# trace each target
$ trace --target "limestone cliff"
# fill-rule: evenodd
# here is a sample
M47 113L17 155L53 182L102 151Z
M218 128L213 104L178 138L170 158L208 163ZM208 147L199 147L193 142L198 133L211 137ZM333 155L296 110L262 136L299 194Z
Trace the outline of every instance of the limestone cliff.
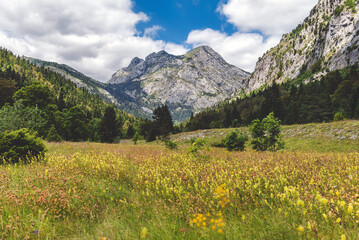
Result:
M352 0L319 0L317 5L313 8L308 17L295 29L290 33L283 35L281 42L275 47L270 50L258 61L254 72L248 80L248 92L259 88L267 84L271 85L274 81L280 83L291 80L306 72L309 79L304 79L307 81L314 80L330 71L343 68L349 65L355 64L359 59L359 12L358 1Z

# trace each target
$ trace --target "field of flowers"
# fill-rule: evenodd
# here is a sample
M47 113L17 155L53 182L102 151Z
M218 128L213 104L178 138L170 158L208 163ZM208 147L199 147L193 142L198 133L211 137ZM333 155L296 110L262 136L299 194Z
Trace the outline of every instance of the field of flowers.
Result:
M210 148L199 154L191 154L183 146L178 150L167 150L163 145L152 145L77 143L48 144L48 151L45 161L28 165L0 165L0 239L263 239L359 239L359 152L350 153L280 152L228 152L222 149Z

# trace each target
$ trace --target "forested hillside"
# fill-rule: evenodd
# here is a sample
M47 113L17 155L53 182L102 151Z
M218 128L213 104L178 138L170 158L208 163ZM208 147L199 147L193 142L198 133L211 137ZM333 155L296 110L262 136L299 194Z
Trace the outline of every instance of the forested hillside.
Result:
M0 49L0 131L11 130L15 130L21 128L28 128L33 131L37 131L39 135L51 141L60 140L84 141L86 140L99 141L101 133L99 131L105 109L111 106L103 101L100 97L91 93L85 88L78 87L71 81L60 74L47 68L35 66L27 60L14 55L13 53L5 49ZM124 112L117 109L115 111L117 119L119 123L119 137L133 137L131 136L126 136L129 128L131 135L138 124L139 120Z
M261 119L269 113L274 112L277 117L285 124L305 123L316 122L325 122L332 121L335 114L340 113L345 117L351 119L359 119L359 71L358 64L341 70L337 70L329 73L318 81L314 81L307 83L303 81L305 73L301 76L294 80L280 85L275 84L254 92L243 98L239 98L208 109L192 117L188 122L184 124L184 130L190 131L200 129L220 128L229 127L236 127L249 124L253 120L258 118Z

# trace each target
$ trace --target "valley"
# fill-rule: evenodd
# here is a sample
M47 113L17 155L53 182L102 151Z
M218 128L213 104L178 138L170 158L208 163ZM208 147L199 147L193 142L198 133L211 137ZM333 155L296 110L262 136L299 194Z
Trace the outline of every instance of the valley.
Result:
M71 11L81 0L73 0L69 9L65 1L57 4L61 17L55 17L57 11L51 11L46 33L39 27L21 24L31 32L22 37L1 29L2 25L12 21L0 21L0 39L0 45L9 43L19 51L34 53L38 58L17 53L0 46L0 239L91 239L96 240L135 239L337 239L346 240L359 238L359 0L319 0L307 16L293 30L283 34L279 42L259 58L252 73L237 67L238 63L249 66L255 52L272 42L276 35L261 28L245 28L237 23L238 12L229 7L240 3L233 1L220 1L212 11L219 18L218 31L204 25L197 29L192 27L187 39L180 43L167 42L160 37L170 29L155 24L156 13L147 14L139 10L141 0L96 2L97 6L80 17L81 9L95 2L85 2L74 15ZM72 63L92 74L103 77L101 81L60 62L40 60L41 56ZM37 19L53 7L44 4L42 11L34 10L26 20ZM257 22L262 21L269 9L259 7ZM37 48L33 43L38 39L47 39L44 48ZM192 10L201 5L204 13L203 1L191 1ZM176 2L176 14L187 6ZM108 10L96 16L96 7ZM48 40L52 27L58 32ZM237 65L229 64L220 52ZM278 10L281 6L269 1ZM243 41L232 45L236 38ZM302 9L299 5L291 14ZM101 24L93 26L100 18Z

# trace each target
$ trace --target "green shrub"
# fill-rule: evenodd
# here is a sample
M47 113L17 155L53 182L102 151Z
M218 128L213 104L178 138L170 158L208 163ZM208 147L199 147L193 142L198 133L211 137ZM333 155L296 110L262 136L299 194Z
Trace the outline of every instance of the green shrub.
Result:
M177 148L178 144L168 139L165 139L164 141L165 145L167 148L172 150Z
M204 138L199 138L193 141L195 142L192 143L190 149L189 147L189 152L193 154L197 154L201 152L206 149L205 148L206 142ZM192 141L192 139L190 140Z
M19 129L21 130L0 133L0 156L1 162L6 163L17 163L21 160L24 164L30 162L33 158L37 158L37 160L41 159L44 155L46 149L41 138L37 137L35 133L30 133L28 129Z
M344 5L337 7L334 12L335 16L339 16L343 10L344 9Z
M231 131L226 137L224 141L224 144L227 150L230 151L243 151L245 147L245 143L248 139L248 136L242 133L239 135L237 131Z
M355 12L355 5L356 5L354 0L346 0L345 3L346 6L352 10L352 12L356 13Z
M334 117L333 121L337 122L335 121L341 121L345 120L345 119L344 115L340 112L337 112L334 116Z
M191 146L188 150L190 154L199 160L204 161L208 161L210 158L209 154L208 156L209 151L209 147L207 146L206 145L206 140L203 138L198 138L193 142Z
M253 139L251 143L252 144L252 148L256 150L263 151L269 150L274 151L284 148L284 143L281 138L280 134L281 130L280 120L274 117L274 113L272 112L265 118L261 121L257 119L253 121L249 129Z

